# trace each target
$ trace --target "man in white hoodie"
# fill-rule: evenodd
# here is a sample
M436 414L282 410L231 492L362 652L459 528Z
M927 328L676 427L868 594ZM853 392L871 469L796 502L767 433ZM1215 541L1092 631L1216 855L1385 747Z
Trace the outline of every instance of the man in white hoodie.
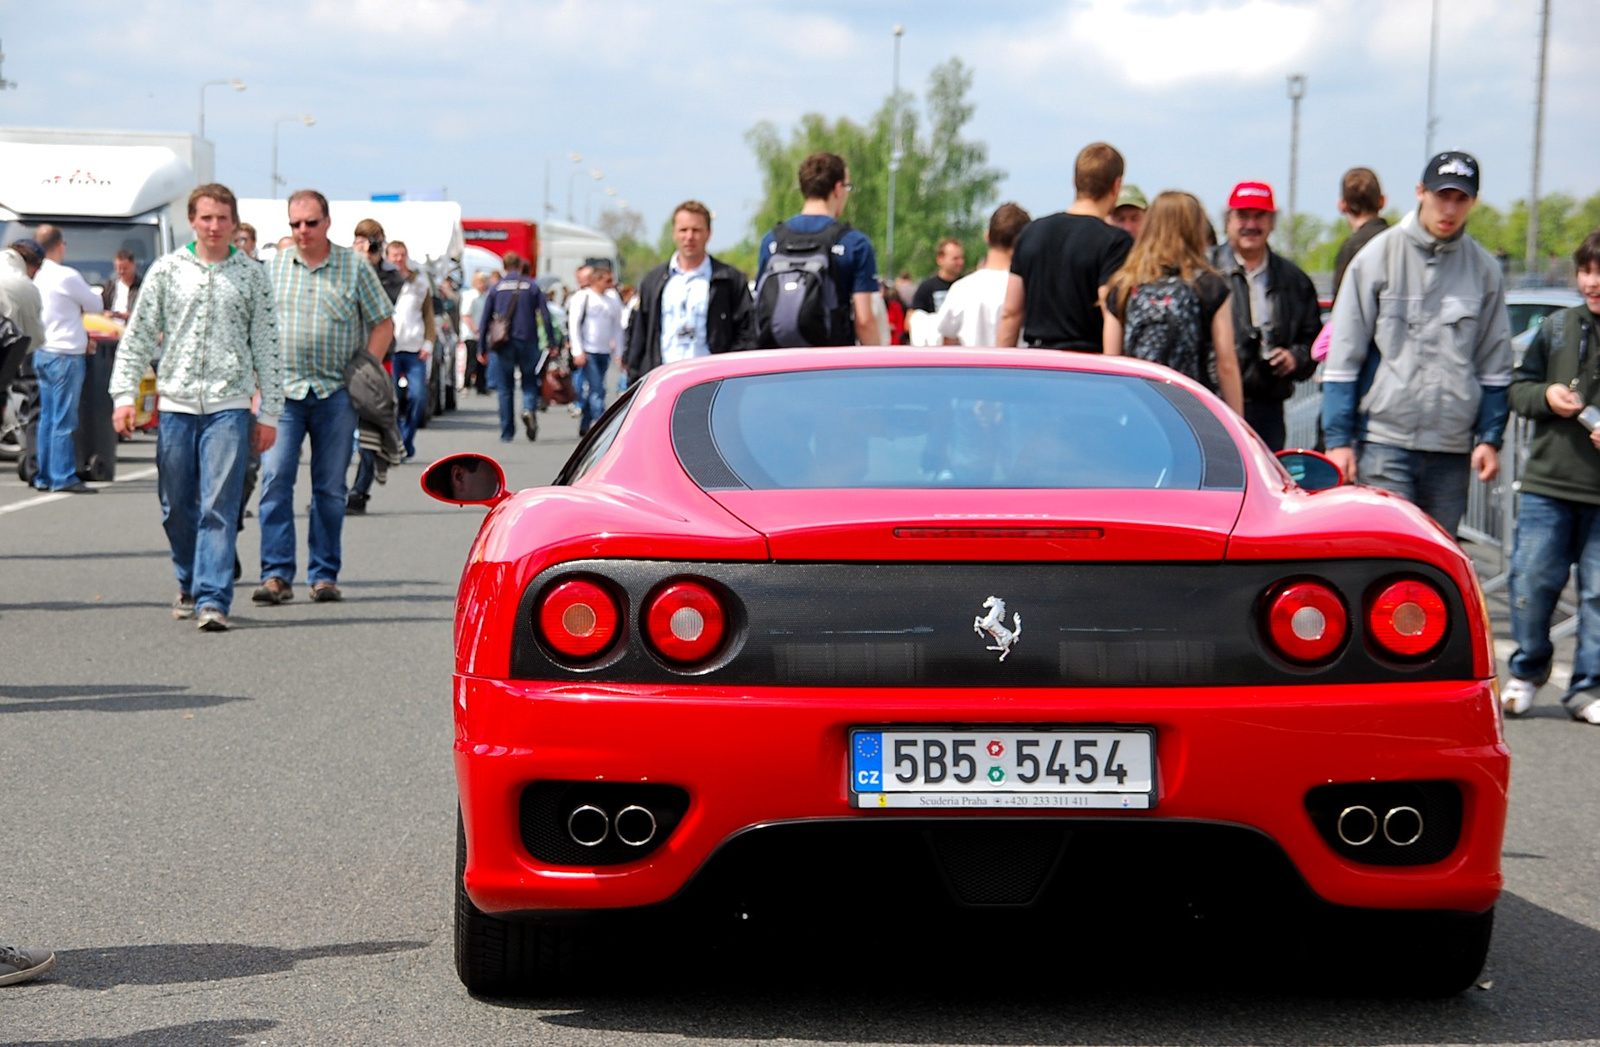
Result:
M271 282L264 268L232 244L238 221L236 197L225 186L210 184L192 190L187 214L197 236L193 242L158 259L149 269L119 352L110 387L114 402L113 422L119 433L132 434L138 383L158 345L163 353L158 383L162 415L157 444L158 488L179 590L172 613L179 620L196 617L201 631L226 631L233 596L237 525L250 449L262 453L273 445L285 398ZM260 392L260 417L252 417L251 400Z
M1466 509L1471 474L1486 482L1497 476L1513 366L1503 273L1496 259L1464 230L1479 191L1479 164L1470 154L1451 151L1429 160L1417 189L1418 209L1372 239L1350 263L1332 313L1330 346L1324 369L1323 423L1328 454L1349 479L1387 490L1413 501L1453 536Z

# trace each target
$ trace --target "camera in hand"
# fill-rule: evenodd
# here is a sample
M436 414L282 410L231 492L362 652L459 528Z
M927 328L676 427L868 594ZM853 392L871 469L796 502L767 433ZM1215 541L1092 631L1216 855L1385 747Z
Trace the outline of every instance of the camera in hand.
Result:
M1600 406L1591 404L1584 407L1582 411L1577 415L1577 419L1588 431L1593 432L1600 427Z

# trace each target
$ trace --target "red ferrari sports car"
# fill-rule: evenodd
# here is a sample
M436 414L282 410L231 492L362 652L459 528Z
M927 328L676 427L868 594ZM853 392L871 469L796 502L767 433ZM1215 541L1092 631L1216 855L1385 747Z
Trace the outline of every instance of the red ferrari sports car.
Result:
M437 499L490 506L461 578L455 620L454 751L460 798L455 934L458 974L475 993L535 992L574 969L594 928L698 905L896 909L963 919L1073 920L1147 907L1316 916L1313 951L1357 954L1404 992L1453 993L1472 983L1486 959L1497 895L1509 773L1485 606L1469 559L1421 511L1397 497L1339 483L1328 460L1302 451L1277 458L1208 391L1162 367L1120 358L1023 350L858 348L724 354L656 370L616 402L549 485L511 493L493 459L460 454L431 465L423 484Z

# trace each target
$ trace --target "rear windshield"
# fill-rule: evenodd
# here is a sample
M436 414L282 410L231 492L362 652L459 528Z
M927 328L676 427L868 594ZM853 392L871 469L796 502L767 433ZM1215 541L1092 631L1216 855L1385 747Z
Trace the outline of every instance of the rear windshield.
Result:
M887 488L1068 488L1199 489L1205 476L1205 454L1185 414L1206 415L1219 434L1222 428L1190 394L1135 377L1021 368L929 367L844 369L737 377L718 382L706 415L716 453L742 486L755 489ZM688 429L679 420L674 425L675 439ZM1191 408L1180 413L1175 396Z

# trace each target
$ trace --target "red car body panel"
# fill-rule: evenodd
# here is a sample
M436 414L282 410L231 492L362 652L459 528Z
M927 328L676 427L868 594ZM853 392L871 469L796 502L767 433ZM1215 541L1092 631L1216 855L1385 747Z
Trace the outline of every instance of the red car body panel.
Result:
M1411 690L1299 687L1272 692L1226 688L1131 695L1123 689L1028 692L813 689L808 691L550 687L457 677L456 686L456 761L468 838L467 892L484 911L627 907L666 901L682 888L718 846L744 828L788 820L902 815L850 808L846 778L848 728L883 723L1127 722L1130 705L1157 732L1158 800L1154 811L1118 812L1118 817L1207 820L1252 826L1278 841L1318 895L1337 904L1378 908L1448 908L1479 912L1493 903L1502 885L1499 858L1506 799L1508 759L1489 682ZM673 782L690 789L690 813L662 847L637 864L594 868L542 866L524 850L517 833L517 793L537 778ZM1303 809L1304 793L1331 778L1448 778L1462 785L1465 801L1463 838L1449 860L1422 868L1375 868L1343 860L1316 834ZM730 748L728 739L763 739L763 747ZM1252 773L1208 774L1211 767L1250 768Z
M454 689L455 757L467 846L465 892L485 912L623 908L664 902L680 892L724 842L748 828L788 821L901 816L850 806L847 747L851 727L891 724L1127 724L1156 730L1158 783L1152 811L1068 812L1060 817L1196 820L1252 827L1276 841L1317 896L1340 905L1485 911L1497 898L1510 759L1500 727L1486 614L1470 561L1426 516L1397 499L1361 489L1303 492L1247 427L1196 384L1140 361L1019 350L911 349L730 353L656 371L635 393L609 451L573 485L526 490L494 506L472 548L458 595ZM688 676L673 685L509 678L524 591L541 572L566 561L627 558L666 561L948 562L1213 561L1415 560L1442 571L1458 587L1472 633L1472 676L1444 683L1136 688L719 687ZM679 462L670 437L672 404L690 386L734 375L831 367L981 365L1133 374L1181 385L1212 406L1238 446L1247 474L1244 491L932 491L928 490L702 491ZM553 866L534 860L518 835L518 796L530 782L545 780L672 783L689 791L689 810L667 840L639 861L609 866ZM1463 805L1460 840L1445 860L1418 867L1364 865L1339 856L1314 829L1304 807L1307 790L1326 783L1442 779L1459 786ZM1017 529L1099 529L1094 536L1017 535ZM943 530L990 530L983 539L941 535Z

